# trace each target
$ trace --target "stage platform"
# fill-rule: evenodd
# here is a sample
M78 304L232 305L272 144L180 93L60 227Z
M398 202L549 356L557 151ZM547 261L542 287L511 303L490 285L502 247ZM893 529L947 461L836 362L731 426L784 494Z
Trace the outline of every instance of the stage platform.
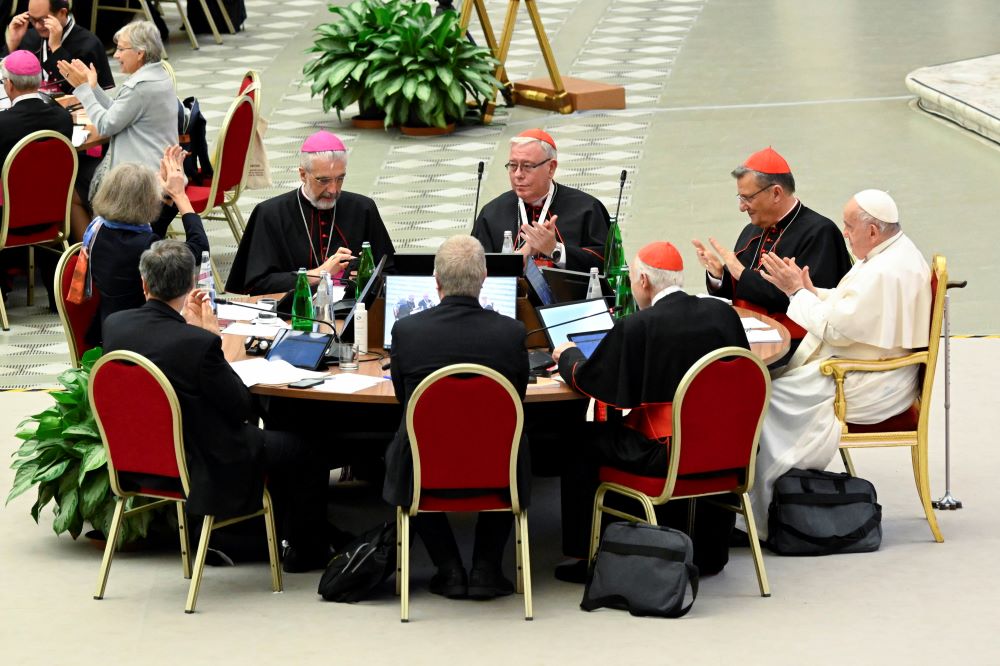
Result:
M951 121L993 142L1000 143L1000 54L996 54L920 68L907 75L905 83L908 89L918 97L917 104L920 109Z

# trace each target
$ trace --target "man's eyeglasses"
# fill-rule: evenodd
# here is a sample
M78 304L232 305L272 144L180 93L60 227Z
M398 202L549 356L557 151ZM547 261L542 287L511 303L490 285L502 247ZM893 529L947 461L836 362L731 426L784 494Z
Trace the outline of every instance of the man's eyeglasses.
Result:
M335 182L342 185L344 181L346 176L340 176L335 178L331 177L316 177L309 173L308 175L321 186L326 187Z
M45 22L48 17L48 15L36 18L29 15L28 20L31 23L36 26L44 27Z
M504 165L508 172L512 173L516 173L519 169L527 174L531 174L534 170L550 161L553 158L549 158L535 164L509 162Z
M766 185L752 194L745 196L741 194L736 195L738 200L743 204L748 204L758 195L776 184L772 183L767 185Z

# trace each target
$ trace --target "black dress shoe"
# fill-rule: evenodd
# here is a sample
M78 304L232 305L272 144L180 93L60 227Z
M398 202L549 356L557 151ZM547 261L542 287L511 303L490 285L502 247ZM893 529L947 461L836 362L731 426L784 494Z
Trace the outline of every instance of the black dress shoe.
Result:
M504 577L499 567L474 567L470 572L469 578L468 593L469 598L480 600L509 595L514 592L514 586L512 582Z
M459 565L454 567L439 568L436 574L431 578L430 585L430 591L435 594L447 597L453 599L459 599L467 597L469 584L467 575L465 569Z
M285 552L282 563L282 570L286 573L303 573L327 568L333 553L328 546L300 550L293 546L289 546Z
M587 560L582 559L562 564L556 566L554 574L557 579L565 582L583 584L587 583L588 571Z
M750 544L748 533L742 530L734 528L729 539L729 548L749 548Z

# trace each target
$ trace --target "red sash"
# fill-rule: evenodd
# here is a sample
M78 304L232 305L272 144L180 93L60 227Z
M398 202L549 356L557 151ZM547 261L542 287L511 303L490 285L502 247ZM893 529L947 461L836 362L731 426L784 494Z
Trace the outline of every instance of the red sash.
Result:
M672 435L672 403L653 403L632 409L624 419L625 426L638 432L648 439L666 443Z

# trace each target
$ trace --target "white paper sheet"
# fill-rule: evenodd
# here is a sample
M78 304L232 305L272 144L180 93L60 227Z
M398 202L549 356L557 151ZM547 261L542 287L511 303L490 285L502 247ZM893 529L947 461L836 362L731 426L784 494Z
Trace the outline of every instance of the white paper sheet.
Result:
M301 379L321 377L326 376L325 372L310 371L293 366L287 362L282 360L269 361L262 358L257 358L232 363L231 366L247 387L259 384L287 384Z
M258 323L234 322L225 328L221 333L228 334L237 335L245 337L255 337L269 339L273 339L284 326L279 324L265 325Z
M781 342L781 336L780 332L774 329L768 329L764 330L758 329L750 329L752 330L746 331L748 342L753 343Z
M771 329L771 326L761 320L751 317L741 317L741 322L745 330L748 331L752 329Z
M89 136L89 132L86 128L79 126L74 126L73 128L72 143L74 147L79 147L86 141Z
M389 380L383 377L376 377L353 373L341 373L328 377L324 383L313 388L313 390L340 393L354 393L372 387Z
M250 307L246 307L240 304L231 304L227 303L218 305L218 315L219 319L234 321L249 321L254 319L258 316L258 311Z

